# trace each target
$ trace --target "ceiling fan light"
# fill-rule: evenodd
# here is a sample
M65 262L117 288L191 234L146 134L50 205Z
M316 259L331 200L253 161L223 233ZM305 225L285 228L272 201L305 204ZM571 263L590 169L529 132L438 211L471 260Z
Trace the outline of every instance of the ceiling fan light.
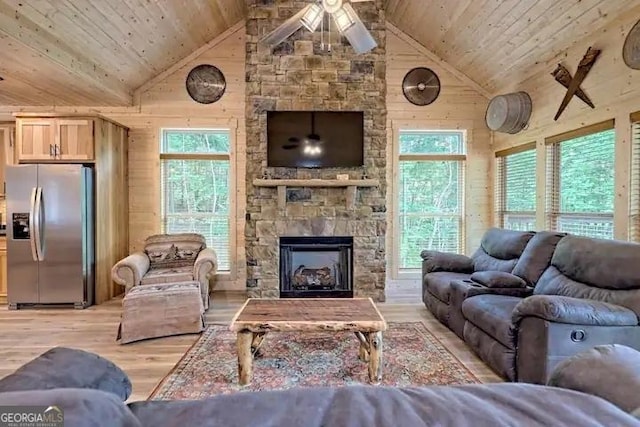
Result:
M342 8L343 0L322 0L322 5L325 11L331 14L335 13L336 12Z
M315 32L318 27L322 21L324 12L322 8L316 4L312 4L308 9L301 19L301 23L311 32Z
M344 7L333 14L333 17L339 31L343 32L347 30L353 26L357 22Z

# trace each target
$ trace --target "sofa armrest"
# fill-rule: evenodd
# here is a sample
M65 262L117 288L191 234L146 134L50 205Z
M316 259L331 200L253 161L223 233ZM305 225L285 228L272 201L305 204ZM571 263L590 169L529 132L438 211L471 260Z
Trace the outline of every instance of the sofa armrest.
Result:
M70 388L99 390L114 394L124 401L131 395L132 385L126 373L110 361L96 354L77 349L62 347L56 347L51 349L27 363L13 373L0 380L0 394L6 392L37 390L62 389Z
M126 287L125 292L128 292L132 287L140 284L143 276L146 274L149 269L150 262L148 256L142 252L136 252L121 260L112 267L112 280L116 283Z
M471 275L471 280L480 283L480 284L490 288L525 288L527 285L523 279L510 273L499 271L481 271L475 272Z
M589 394L598 396L613 403L627 412L631 412L640 408L640 396L638 392L640 388L640 352L629 347L617 344L597 346L568 358L559 363L552 372L547 385L574 390Z
M199 253L194 264L194 277L197 280L203 279L207 280L211 278L216 273L218 266L217 256L215 251L211 248L206 248L199 252Z
M512 322L517 325L524 317L537 317L552 322L580 325L605 326L638 326L638 316L631 310L624 307L595 300L584 299L553 295L534 295L523 300L515 307L512 316Z
M472 273L474 268L473 260L467 256L463 255L442 252L425 250L421 252L421 257L423 260L423 275L432 272L443 271L465 273Z

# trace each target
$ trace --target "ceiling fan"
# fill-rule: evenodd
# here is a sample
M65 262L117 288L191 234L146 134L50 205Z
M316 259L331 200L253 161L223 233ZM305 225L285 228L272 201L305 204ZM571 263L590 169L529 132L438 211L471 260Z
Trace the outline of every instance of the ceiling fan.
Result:
M357 54L365 53L377 47L377 44L357 14L355 10L347 0L314 0L314 2L305 7L259 41L264 45L272 48L283 42L300 28L304 27L314 33L319 26L324 24L325 13L332 18L339 31L345 36ZM367 2L376 0L350 0L351 3ZM329 19L329 27L331 24L331 19Z

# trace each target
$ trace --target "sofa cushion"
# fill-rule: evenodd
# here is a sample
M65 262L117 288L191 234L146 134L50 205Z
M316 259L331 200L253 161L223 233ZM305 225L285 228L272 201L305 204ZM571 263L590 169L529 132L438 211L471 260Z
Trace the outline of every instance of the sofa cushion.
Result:
M631 289L640 289L640 244L620 241L588 238L569 235L559 242L552 258L552 265L570 279L600 288L620 290Z
M556 426L622 427L639 425L636 419L603 399L569 390L528 384L510 383L440 387L402 388L352 386L348 387L295 389L275 391L233 393L199 401L150 401L133 403L129 407L145 426L300 427L377 427L390 426L425 427L441 426L474 427L521 426L531 427Z
M550 266L543 274L538 283L534 289L534 294L539 295L558 295L602 301L626 307L632 310L640 316L640 290L614 290L596 287L591 286L571 279L562 274L556 267Z
M552 373L547 385L575 390L593 395L599 396L615 404L629 413L640 406L640 397L638 393L640 389L640 352L622 345L615 344L597 346L566 359L559 363Z
M506 260L493 257L485 252L482 247L477 249L475 253L471 256L474 262L474 271L496 271L511 272L513 269L517 262L517 258Z
M49 414L57 414L61 409L65 427L91 426L120 427L143 427L138 419L120 399L112 394L96 390L66 388L61 389L22 391L0 393L0 406L41 406L47 408ZM48 425L48 423L39 423L16 423L16 425Z
M131 383L126 373L113 363L95 354L81 350L63 347L56 347L51 349L27 363L13 373L0 380L0 393L14 391L77 388L97 389L114 394L124 401L129 397L132 388Z
M193 266L189 265L188 266L163 268L154 268L149 270L143 277L141 281L142 285L169 283L178 282L184 282L194 280L193 274L194 270Z
M552 231L542 231L537 233L528 243L524 251L517 262L512 271L513 274L522 278L531 286L535 286L544 271L550 264L553 255L557 245L566 234Z
M526 287L526 282L521 278L510 273L498 271L481 271L471 274L471 280L490 288L521 288Z
M467 321L471 323L477 327L509 349L515 349L516 341L516 330L511 321L512 313L515 307L523 299L515 297L498 295L478 295L465 300L462 305L462 311Z
M532 236L536 233L532 231L526 232L494 228L490 228L484 235L481 242L481 246L488 255L503 260L508 260L520 257Z
M145 246L144 250L150 261L150 269L161 268L180 267L189 265L193 266L199 252L206 247L206 241L202 235L193 233L183 233L181 234L161 234L148 237L145 241Z
M471 275L464 273L440 272L433 272L425 275L424 280L427 291L436 298L449 305L451 289L450 284L452 280L457 280L468 279Z

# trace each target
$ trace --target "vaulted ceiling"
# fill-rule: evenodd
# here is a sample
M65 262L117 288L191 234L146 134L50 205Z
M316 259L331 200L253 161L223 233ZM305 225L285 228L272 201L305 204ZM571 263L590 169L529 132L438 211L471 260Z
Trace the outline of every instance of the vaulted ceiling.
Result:
M245 18L245 0L0 0L0 78L0 105L129 105L135 89ZM546 62L585 36L607 25L622 15L638 9L640 0L387 0L387 15L390 22L490 92L495 93L507 82L519 81L538 71Z

